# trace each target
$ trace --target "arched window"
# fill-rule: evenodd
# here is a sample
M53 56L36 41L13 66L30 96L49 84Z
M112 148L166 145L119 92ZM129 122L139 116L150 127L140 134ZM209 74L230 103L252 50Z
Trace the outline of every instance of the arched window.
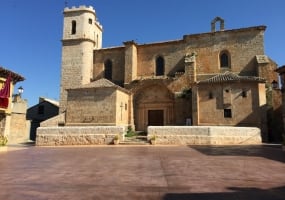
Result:
M104 63L104 77L109 80L112 80L112 61L108 59L108 61L107 59Z
M220 54L220 67L223 68L229 68L231 67L231 63L229 62L231 62L230 55L227 51L222 51Z
M156 63L156 69L155 73L157 77L158 76L164 75L164 61L163 57L159 56L158 58L157 56Z
M76 34L76 21L74 19L72 22L72 27L71 34Z

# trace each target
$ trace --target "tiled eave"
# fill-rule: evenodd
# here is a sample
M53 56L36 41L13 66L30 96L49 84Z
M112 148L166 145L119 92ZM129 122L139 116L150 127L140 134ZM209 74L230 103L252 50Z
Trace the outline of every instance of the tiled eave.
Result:
M234 72L228 72L228 71L222 74L219 74L208 79L197 82L198 84L209 83L217 83L234 82L239 82L243 81L252 82L259 82L264 83L267 81L264 78L252 76L240 76L236 74L232 73Z
M24 77L10 70L4 68L0 66L0 77L2 77L6 79L9 75L10 73L14 84L18 83L16 82L24 81L25 79Z
M66 90L77 90L88 89L105 88L112 88L117 89L128 94L130 93L127 89L123 88L104 78L100 79L96 81L92 82L88 84L82 85L79 87L73 88L69 88Z

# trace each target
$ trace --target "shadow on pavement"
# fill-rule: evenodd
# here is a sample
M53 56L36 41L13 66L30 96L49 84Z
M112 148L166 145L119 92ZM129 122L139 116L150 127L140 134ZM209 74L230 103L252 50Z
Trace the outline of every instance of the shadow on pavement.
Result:
M231 192L215 193L170 193L166 194L163 198L163 200L228 200L232 199L251 200L284 200L285 196L285 186L281 187L275 188L264 190L256 188L243 188L239 187L229 188L228 189L233 191Z
M277 161L285 163L285 152L281 150L281 145L272 145L268 144L270 145L246 145L226 146L204 146L206 145L188 146L206 155L215 156L246 156L263 157L268 159Z

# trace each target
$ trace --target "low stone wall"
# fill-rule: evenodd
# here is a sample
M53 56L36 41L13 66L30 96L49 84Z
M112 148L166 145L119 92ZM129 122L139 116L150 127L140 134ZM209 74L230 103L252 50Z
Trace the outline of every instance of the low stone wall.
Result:
M156 137L156 144L162 144L185 145L228 145L251 144L261 144L261 133L259 128L250 127L246 127L210 126L148 126L148 139L151 139L154 134Z
M113 144L113 139L117 134L121 140L123 139L123 135L126 129L124 126L98 126L86 127L88 126L81 127L77 127L73 126L71 127L66 126L62 127L41 127L37 128L36 143L37 146L46 146L69 145L96 145Z

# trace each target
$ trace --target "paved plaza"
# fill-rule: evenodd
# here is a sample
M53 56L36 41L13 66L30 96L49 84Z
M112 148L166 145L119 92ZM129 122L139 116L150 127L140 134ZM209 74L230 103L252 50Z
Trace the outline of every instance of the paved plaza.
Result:
M75 200L140 199L159 199L164 200L181 199L214 200L219 199L264 200L285 199L285 155L280 146L270 145L248 146L218 146L214 147L204 146L115 146L63 147L37 147L33 146L22 148L9 147L7 152L0 152L0 179L1 183L0 194L0 200Z

